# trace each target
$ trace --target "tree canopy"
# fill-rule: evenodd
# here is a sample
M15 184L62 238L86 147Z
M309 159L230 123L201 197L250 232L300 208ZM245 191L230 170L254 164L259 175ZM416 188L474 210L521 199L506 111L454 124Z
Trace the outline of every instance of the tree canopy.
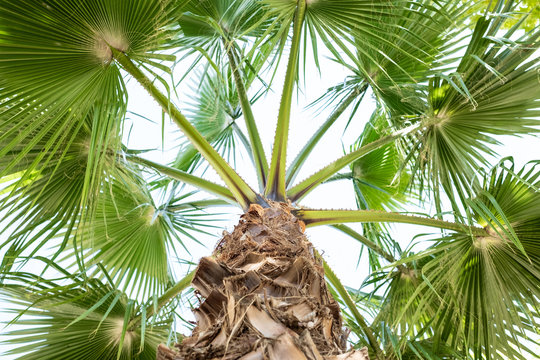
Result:
M540 75L538 4L529 1L395 0L3 0L0 5L0 292L10 326L3 333L6 355L24 359L155 359L159 343L177 343L191 324L184 313L200 300L190 285L194 267L177 268L200 237L219 228L215 213L230 214L284 202L301 227L331 226L352 242L360 242L368 257L359 257L359 266L370 270L360 289L347 288L324 260L324 248L312 252L322 262L328 287L341 308L351 347L368 349L371 359L528 359L538 353L540 281L540 175L539 160L517 167L512 158L501 158L495 149L503 135L526 136L540 131ZM296 155L289 150L298 135L290 131L295 98L311 90L304 85L315 77L307 63L322 73L330 60L349 74L322 94L310 106L327 110L328 118L316 120L311 137ZM130 127L149 120L128 111L134 84L138 84L160 108L163 147L177 154L170 162L154 161L148 151L128 147ZM314 148L325 148L324 137L341 120L355 140L344 145L343 154L303 179L298 176L313 160ZM354 190L355 209L306 208L302 203L316 190L336 181ZM253 109L271 93L280 94L275 134L262 133L261 116ZM431 235L409 239L419 247L403 246L389 228L394 223L423 225ZM540 144L535 137L532 152L539 154ZM370 114L363 110L370 100L373 104ZM265 148L265 138L272 139L271 149ZM169 123L178 129L168 134Z

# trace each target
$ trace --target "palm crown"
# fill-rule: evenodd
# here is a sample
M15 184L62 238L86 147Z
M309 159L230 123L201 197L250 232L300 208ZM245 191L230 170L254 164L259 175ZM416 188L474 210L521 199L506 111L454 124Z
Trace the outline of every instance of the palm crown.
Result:
M340 305L351 345L357 349L367 346L371 359L404 359L527 358L539 348L532 335L538 332L540 285L540 176L537 161L517 170L509 158L490 164L498 135L520 135L538 131L540 88L538 50L540 32L530 15L511 0L472 4L463 1L283 0L134 0L130 1L4 0L0 5L0 160L2 232L1 295L15 315L12 322L23 326L6 332L9 354L28 359L156 359L157 344L181 341L174 325L180 300L193 299L190 283L204 296L199 277L210 274L215 260L203 260L197 271L178 279L171 270L173 260L214 223L207 210L216 206L238 206L249 220L280 204L301 227L330 225L367 248L370 274L361 290L348 289L315 251L314 261L324 267L328 289ZM174 162L158 164L122 143L127 107L127 78L140 84L161 107L164 117L176 124L183 136ZM321 66L320 54L328 54L351 73L317 100L323 107L335 106L296 157L288 154L289 128L294 93L304 77L307 60ZM365 121L365 127L342 156L301 181L297 176L329 129L348 110L351 122ZM272 89L280 63L286 69L271 154L265 151L252 105ZM332 181L346 181L354 188L357 210L307 209L301 202L314 189ZM425 242L423 251L402 250L389 231L389 223L412 223L442 230ZM232 164L236 152L247 151L258 183L247 184ZM371 115L356 112L369 91L377 104ZM422 215L406 212L410 204L435 205L435 213ZM193 81L191 100L178 94L179 82ZM211 167L222 180L218 183L205 171ZM224 244L210 259L223 260ZM344 224L359 223L358 229Z

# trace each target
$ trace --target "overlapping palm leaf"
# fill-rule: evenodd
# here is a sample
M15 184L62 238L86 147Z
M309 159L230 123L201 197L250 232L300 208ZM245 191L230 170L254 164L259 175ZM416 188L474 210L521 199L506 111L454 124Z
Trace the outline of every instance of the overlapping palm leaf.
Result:
M77 136L81 121L91 113L96 121L93 130L104 139L114 130L117 135L119 127L103 126L111 116L121 119L125 111L126 91L117 66L112 61L110 46L129 54L132 58L143 62L152 63L153 53L163 49L170 34L165 30L170 24L174 7L163 1L139 1L130 4L120 1L87 0L72 4L59 0L41 1L10 1L2 2L0 9L0 90L1 117L0 140L3 144L2 156L11 153L12 161L3 169L2 176L18 166L21 161L34 167L47 159L53 146L63 135L68 141ZM31 151L43 153L31 162L22 159ZM102 148L91 148L90 155L96 158ZM42 141L46 137L50 138L48 142ZM26 146L20 146L26 141Z
M391 116L392 123L396 125L401 124L405 120L411 120L425 108L425 96L428 78L438 72L443 71L446 63L451 63L462 41L466 9L470 12L470 7L455 1L422 1L409 4L406 9L398 10L389 20L373 19L373 24L392 35L393 43L380 42L377 38L361 37L356 38L358 51L353 59L354 67L349 66L356 75L370 84L377 98ZM371 46L365 46L365 42L370 42Z
M230 76L221 80L217 75L209 73L202 78L202 82L192 85L192 91L195 95L195 99L186 102L186 114L192 123L197 129L224 157L230 161L234 160L234 148L237 140L246 141L245 136L234 122L242 115L235 86ZM200 164L201 156L195 148L188 141L180 146L177 157L173 166L182 170L194 169Z
M214 41L216 46L219 41L223 41L224 38L241 40L247 37L259 37L265 33L266 29L271 21L267 10L260 2L251 0L232 1L226 0L204 0L197 2L192 2L186 5L183 9L184 13L179 21L182 30L186 38L183 40L190 44L190 38L206 38L208 42Z
M369 153L352 163L350 167L351 172L336 176L336 180L343 177L351 180L355 194L357 207L362 210L375 210L398 211L408 199L407 189L410 175L401 166L403 155L398 145L393 143L377 149ZM380 107L372 115L371 119L366 125L360 137L352 147L353 151L384 136L388 128L388 119ZM363 235L389 253L393 253L399 246L389 235L389 228L383 224L369 223L362 223ZM370 254L369 258L372 271L377 271L380 267L379 258L380 254L376 254L369 250Z
M194 68L202 59L205 69L212 67L217 71L221 70L226 61L228 52L238 43L242 43L249 48L239 53L243 56L241 62L246 61L248 69L250 65L249 60L256 54L264 54L265 60L273 53L276 46L281 43L282 33L286 30L280 26L280 19L270 12L261 1L247 0L236 1L226 0L191 1L182 9L183 13L178 22L182 33L181 37L176 38L175 43L178 49L182 51L187 55L197 54L190 68Z
M403 155L396 144L392 143L368 153L351 164L351 171L350 175L353 182L358 205L360 209L388 210L393 211L400 209L403 203L407 200L406 191L408 185L409 175L405 169L401 169ZM360 137L351 149L353 151L378 139L385 135L388 127L388 121L383 111L379 108L373 114L370 120L366 125Z
M166 341L172 320L170 314L161 314L151 322L136 326L130 325L133 319L144 314L145 310L142 306L111 285L99 280L72 275L54 264L48 264L57 271L61 271L60 277L53 280L46 279L33 274L22 272L13 272L8 275L7 282L0 287L0 296L11 302L11 307L3 310L5 315L12 314L12 320L19 327L6 333L6 343L11 347L6 355L16 356L20 359L120 359L127 360L131 359L150 360L155 359L158 344Z
M388 326L392 328L395 335L405 341L415 337L425 338L434 335L430 326L439 305L439 299L433 299L432 303L426 301L422 303L422 311L418 310L423 293L428 290L423 288L422 269L430 257L424 257L422 259L392 266L374 273L363 285L374 285L374 292L384 288L384 294L379 311L373 322L375 326ZM413 254L405 252L400 255L405 258Z
M305 47L309 44L313 50L315 62L318 66L319 48L321 42L339 60L345 63L351 59L359 61L360 56L366 63L361 68L369 72L362 74L371 78L374 72L385 73L388 64L400 70L400 78L407 77L410 81L411 77L407 70L428 66L433 60L441 41L435 41L446 29L449 22L461 20L456 12L451 15L447 12L457 11L458 6L437 2L425 1L419 2L395 1L347 0L338 1L320 0L318 1L306 1L305 28L304 26ZM288 0L264 0L279 13L293 15L297 1ZM420 32L427 37L418 38ZM399 68L402 62L406 68ZM389 83L396 84L391 78ZM395 69L390 71L397 75Z
M188 247L187 240L197 241L194 234L212 227L213 216L195 206L181 206L185 203L189 204L191 199L189 194L174 198L160 206L155 204L146 183L134 170L110 179L105 184L95 206L95 214L91 223L79 226L76 236L84 251L84 258L87 266L100 264L105 268L117 287L131 295L144 298L161 294L169 283L174 280L169 260L173 258L172 254L180 258L185 257ZM68 253L67 258L73 260L76 254Z
M533 342L522 342L538 328L539 314L537 300L540 295L538 284L540 280L540 249L537 244L540 222L540 197L538 191L540 173L537 166L527 167L515 173L512 167L507 170L496 167L486 179L483 189L477 197L470 201L472 216L478 223L486 225L487 235L472 237L465 233L457 233L441 239L436 245L411 258L422 259L423 265L420 272L422 280L417 290L409 298L405 313L395 319L407 320L416 325L419 317L428 309L433 309L433 304L438 304L432 325L439 342L448 344L466 354L474 354L474 357L497 358L503 354L509 358L526 359L526 353L534 353ZM510 237L512 233L518 236L516 240Z
M539 45L540 31L536 30L516 38L514 27L501 36L498 31L506 16L505 11L510 11L512 4L498 2L499 11L490 18L483 17L478 20L470 42L456 72L436 77L430 80L428 102L430 107L424 115L426 127L422 134L412 146L415 159L414 168L421 171L420 185L431 184L436 193L440 192L439 188L444 189L447 195L453 198L455 189L463 201L470 190L473 177L478 167L487 165L489 156L494 154L493 145L498 143L494 135L515 135L539 131L536 127L539 123L538 99L540 95L537 76L539 61L533 54Z
M120 1L87 0L75 4L59 0L41 1L5 1L0 5L0 137L2 165L0 177L9 182L2 209L12 215L15 211L24 219L23 230L11 237L16 243L8 255L17 256L23 248L21 241L48 218L55 220L39 230L38 235L48 234L42 241L42 245L64 226L73 227L75 223L86 218L85 211L92 209L91 199L99 192L105 173L113 167L114 157L106 155L119 149L119 137L126 108L126 91L118 68L112 61L110 45L149 65L155 65L152 58L161 56L155 52L166 47L166 42L170 34L166 31L176 10L170 3L158 1L139 1L130 4Z
M2 231L11 231L0 247L9 247L2 262L2 266L9 266L21 253L31 251L35 252L47 245L50 240L65 233L58 250L65 247L72 230L83 218L85 206L93 207L102 180L115 171L122 171L115 160L114 149L120 145L117 135L119 129L118 112L103 112L97 107L90 110L86 116L72 119L77 120L76 129L73 133L64 128L52 129L36 139L29 137L19 140L7 154L0 159L0 167L8 174L3 181L0 208L3 212L6 227ZM2 117L2 125L17 128L18 124ZM17 132L6 132L13 135L4 139L0 144L8 144ZM54 122L54 114L46 113L50 121ZM91 154L98 149L97 155ZM7 107L6 112L12 110Z

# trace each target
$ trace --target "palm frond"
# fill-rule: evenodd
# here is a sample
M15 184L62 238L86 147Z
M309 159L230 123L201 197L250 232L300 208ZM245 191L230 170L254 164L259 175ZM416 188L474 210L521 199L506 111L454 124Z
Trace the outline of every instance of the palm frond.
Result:
M194 79L191 90L195 95L193 100L186 102L185 107L186 116L195 127L220 153L228 161L234 160L234 154L232 150L235 145L235 134L233 124L242 114L238 101L234 84L230 78L221 79L215 74L201 74L201 78ZM195 147L186 141L179 148L177 157L172 165L181 170L190 170L199 166L202 158Z
M459 64L455 73L448 75L441 75L430 80L428 101L429 107L424 120L426 125L423 132L411 146L411 155L416 158L413 167L418 171L419 183L423 188L425 183L430 184L438 197L441 189L453 200L455 190L463 201L470 193L472 181L478 167L487 165L489 156L496 155L492 145L499 143L494 136L499 135L516 135L537 132L539 110L540 84L537 76L539 59L532 56L539 45L540 31L530 32L516 39L512 38L516 29L512 28L501 37L498 32L500 25L505 21L505 12L510 10L505 8L489 18L483 17L479 19L465 54Z
M105 268L117 287L129 294L143 298L162 293L171 279L170 253L182 257L179 253L181 247L183 252L188 252L189 245L186 240L196 241L195 232L203 233L212 227L212 214L204 213L200 208L190 207L181 208L182 203L189 203L193 194L189 193L174 197L161 206L156 205L145 182L134 173L112 179L105 185L97 201L95 215L92 222L79 227L76 234L84 250L84 260L88 267L99 263ZM74 254L70 253L65 257L74 259ZM170 207L179 209L175 211L168 210Z
M432 326L439 341L448 344L466 354L488 359L504 356L508 358L526 359L526 353L533 354L535 350L522 341L538 328L540 316L537 301L540 295L538 284L540 277L540 251L538 239L540 220L540 197L537 189L540 175L536 165L516 173L497 168L487 177L479 196L472 200L477 206L472 209L485 209L481 213L472 212L471 216L480 223L489 222L487 235L471 236L465 232L442 238L437 244L417 256L425 263L421 268L422 283L416 292L409 297L407 306L412 306L408 311L416 309L411 324L416 323L417 317L434 304L438 305ZM502 217L506 218L519 239L523 252L507 235L509 230L495 227ZM488 213L492 214L492 218L486 219Z
M5 144L10 151L0 159L0 166L6 179L11 179L2 185L2 194L0 209L5 212L5 231L12 230L0 246L2 248L9 246L2 263L6 271L21 253L35 252L63 233L64 237L58 251L65 247L72 230L92 216L92 211L103 180L115 172L122 171L115 158L114 152L120 145L118 135L120 123L117 118L119 112L107 108L95 107L84 117L75 117L69 114L65 116L76 125L72 133L63 127L48 129L46 124L42 124L37 130L37 139L29 135L17 140L17 129L25 129L19 122L6 120L1 116L0 126L9 128L0 144ZM49 121L54 124L54 115L50 115ZM5 115L13 109L7 108Z
M335 175L336 179L344 178L351 180L356 200L357 208L361 210L378 210L395 211L402 210L409 197L408 187L409 175L406 170L401 168L403 156L397 143L391 143L365 155L350 165L351 173ZM372 115L359 138L350 149L354 151L384 136L388 125L388 121L383 111L379 107ZM399 246L389 234L389 227L382 223L362 223L362 232L365 237L377 245L387 253L392 253ZM375 272L379 271L381 267L379 260L380 255L368 248L370 269Z
M444 70L445 65L452 62L452 57L460 48L459 44L462 40L464 27L463 23L467 19L466 10L471 12L471 6L458 1L445 1L423 1L412 3L404 9L397 10L394 16L382 21L375 17L373 24L386 33L391 34L392 43L383 42L373 37L360 37L356 39L357 51L351 67L356 77L369 83L378 101L390 115L393 124L397 124L412 119L425 108L425 95L427 88L427 80L436 73ZM371 46L364 46L367 41Z
M15 315L11 323L16 324L17 328L6 333L6 342L10 347L5 356L15 356L19 359L102 359L113 360L144 359L151 360L155 359L157 346L166 341L171 323L170 314L166 316L162 315L146 326L130 328L128 321L144 308L115 288L96 279L84 279L65 272L60 279L48 280L32 274L21 272L15 272L8 275L8 281L0 287L1 297L11 303L10 307L3 309L3 313L10 313Z
M195 55L195 59L188 68L193 69L202 61L205 72L210 67L221 69L225 64L226 54L229 50L229 45L242 43L249 49L244 54L247 60L257 54L262 54L265 59L271 55L274 50L281 42L283 29L279 26L280 18L271 12L263 2L252 0L231 1L211 0L204 1L190 2L182 9L183 13L178 21L183 36L179 37L175 42L177 49L184 52L184 56Z
M8 0L0 4L0 138L1 178L8 176L18 178L7 190L12 197L6 196L1 208L17 212L23 219L23 230L11 236L6 243L13 242L7 255L17 257L30 242L22 239L35 229L39 236L48 233L38 246L42 246L63 227L73 228L75 224L91 218L93 197L99 192L106 171L114 167L109 154L119 149L121 123L126 111L126 90L118 67L112 61L111 46L128 53L140 62L150 62L154 52L159 51L170 33L163 29L170 25L171 15L175 8L161 1L139 1L130 4L120 1L87 0L75 3L56 0L38 2ZM45 221L52 217L53 221L40 228Z
M391 143L386 146L377 149L363 156L351 164L351 178L353 182L358 208L365 210L371 209L378 210L391 210L395 211L402 208L402 204L407 200L406 192L410 175L401 166L404 157L396 143ZM355 151L363 146L380 139L384 134L388 125L386 117L379 108L373 114L370 120L366 125L360 137L350 150Z
M168 3L156 0L150 1L138 1L130 4L120 1L86 0L73 4L58 0L39 1L3 1L0 7L0 71L3 75L0 85L7 100L20 99L19 103L26 103L44 107L51 114L64 113L73 108L82 113L96 103L122 103L119 94L125 93L118 68L112 61L111 46L142 62L153 56L152 52L161 50L163 44L171 34L163 29L171 22L172 7Z

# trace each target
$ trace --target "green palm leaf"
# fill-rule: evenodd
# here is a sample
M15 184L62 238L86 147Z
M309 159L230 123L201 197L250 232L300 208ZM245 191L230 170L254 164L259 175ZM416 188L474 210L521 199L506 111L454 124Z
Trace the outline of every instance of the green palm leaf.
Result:
M538 131L538 99L540 95L540 86L537 75L539 62L538 58L531 57L539 45L538 39L540 31L528 33L515 40L511 37L516 32L514 28L498 38L498 30L506 16L502 13L489 19L483 17L479 19L466 52L455 73L448 76L442 75L431 80L429 88L429 108L425 116L426 129L413 146L417 158L414 167L421 170L424 176L420 183L429 182L437 193L442 186L448 196L452 197L455 188L463 200L470 191L472 179L478 167L487 165L487 156L496 154L492 147L498 143L494 135L514 135Z
M141 62L152 63L153 52L161 50L170 35L164 28L169 25L174 8L161 1L140 1L129 4L119 1L88 0L73 4L58 0L39 2L9 0L0 4L0 138L1 178L8 176L19 179L6 190L15 198L6 197L1 209L10 209L24 217L24 229L6 241L13 243L8 253L9 257L16 257L33 241L44 233L48 233L38 248L63 227L73 228L78 221L84 221L92 212L91 200L99 191L105 170L112 167L112 162L106 155L119 149L120 124L126 109L126 92L118 67L112 61L110 46L120 49ZM48 218L55 219L28 242L21 240Z
M16 272L9 275L8 282L0 288L2 298L9 300L13 307L2 310L16 315L13 321L19 328L5 333L10 348L5 355L18 356L17 359L68 359L73 360L94 359L115 360L142 359L155 360L157 344L166 341L171 321L170 317L161 316L151 324L143 327L132 328L128 326L128 321L142 309L135 301L131 300L123 293L96 279L85 281L81 278L66 273L58 280L48 280L29 273Z
M398 146L394 143L377 149L363 156L351 164L351 177L353 181L358 207L365 210L369 209L394 211L401 209L401 205L406 201L406 190L408 185L409 175L406 171L401 169L403 157ZM387 118L379 108L366 125L360 137L350 150L354 151L384 136L388 125Z
M351 164L351 173L337 175L334 179L349 178L352 182L358 209L365 210L379 210L396 211L401 210L407 199L407 189L410 175L401 166L403 156L398 145L393 143L375 150L365 155ZM384 136L388 125L387 117L381 109L377 109L372 115L371 119L366 125L360 137L352 147L350 151L354 151ZM388 227L383 224L371 223L363 223L362 228L364 236L391 254L399 245L388 235ZM372 271L380 271L379 255L368 248L370 267Z
M0 63L2 102L26 106L33 104L29 112L11 114L10 119L17 120L31 131L35 131L42 123L36 121L36 117L43 121L52 115L58 120L73 109L83 115L94 105L110 106L114 104L122 108L125 101L122 95L125 91L118 67L112 61L111 46L128 54L133 58L144 62L153 56L150 52L159 51L170 34L163 29L170 21L172 7L161 1L139 1L130 4L120 1L87 0L73 4L58 0L40 2L30 1L9 1L2 2L0 9ZM60 124L66 125L75 120L68 116ZM47 109L48 117L42 114L43 109ZM34 108L41 106L41 111Z
M202 79L195 79L191 91L196 95L193 100L186 102L186 115L193 125L228 161L233 160L235 143L235 137L245 138L243 134L234 122L242 115L238 100L232 80L220 80L217 75L201 74ZM181 170L186 170L196 168L202 159L196 148L187 141L180 148L173 166Z
M460 48L456 45L462 39L460 34L464 28L463 23L467 18L464 14L465 9L471 9L459 2L453 1L436 2L432 1L421 1L410 5L408 9L402 10L387 22L378 22L377 25L393 35L397 40L397 44L380 43L377 39L367 39L373 41L373 45L358 53L354 61L355 71L370 84L376 97L385 107L392 117L393 123L403 121L400 116L414 116L425 108L426 80L436 72L443 70L445 64L453 60L448 58ZM357 38L358 46L363 50L365 39Z
M304 32L306 40L305 47L310 44L312 48L316 65L319 66L319 56L318 43L323 43L335 57L346 66L351 66L343 59L351 59L359 65L364 76L372 80L375 72L381 73L378 79L388 78L391 84L396 84L386 72L386 66L390 67L389 71L400 78L407 78L408 82L413 79L408 71L414 69L418 74L420 66L425 70L439 54L437 47L441 42L442 33L448 29L448 24L456 25L460 20L460 6L453 2L435 2L429 1L411 2L407 1L333 0L320 0L316 1L307 1ZM290 0L264 0L280 14L293 14L297 2ZM399 66L403 63L404 68Z
M422 297L427 289L423 289L424 282L422 278L422 270L424 265L431 258L425 257L417 261L411 261L407 263L390 266L388 270L384 269L375 273L365 282L364 286L374 285L373 294L379 290L384 288L384 294L380 310L374 320L374 324L386 324L392 327L395 333L405 340L412 339L406 335L412 334L417 337L423 338L434 334L430 327L439 305L439 298L431 299L435 302L421 302ZM403 258L407 258L407 252L401 254ZM417 310L420 303L422 306L422 311Z
M254 37L260 36L264 34L270 20L268 12L265 8L259 1L249 0L234 1L226 0L204 0L187 4L183 9L184 13L179 22L184 34L189 37L195 36L211 38L218 40L222 35L226 35L229 39L242 39L247 36Z
M407 305L417 309L411 323L416 323L416 317L435 303L439 304L433 326L439 339L463 350L463 354L472 353L477 358L498 358L503 355L509 358L525 359L524 352L535 353L528 344L519 343L538 328L539 310L536 303L540 295L538 284L540 280L540 251L538 238L540 222L540 198L538 191L540 174L537 166L514 173L512 168L508 171L495 168L487 179L480 195L471 202L475 204L475 209L483 209L482 213L474 212L473 217L480 223L486 224L486 214L492 214L486 235L472 237L466 234L457 234L441 239L439 243L425 252L433 257L422 266L423 283L410 298ZM506 218L519 238L519 243L524 252L507 236L510 230L494 227L497 219Z
M46 132L38 129L42 136L37 138L27 137L17 142L6 156L0 158L0 167L4 170L3 175L9 174L2 187L3 195L0 204L0 209L6 212L4 220L10 219L3 232L9 229L13 231L0 246L9 248L2 262L2 266L8 266L20 255L31 248L34 253L61 233L65 233L59 252L65 247L72 230L79 222L84 221L85 209L92 208L102 182L112 172L121 171L115 159L114 152L120 143L116 135L119 131L118 113L105 111L99 107L95 107L84 117L78 119L66 114L66 117L76 121L77 130L70 134L65 128L53 129ZM0 116L0 125L18 130L25 127L16 122L12 122ZM9 130L1 143L10 148L10 140L16 137L17 132ZM5 114L11 112L11 108L7 107Z
M93 222L79 226L77 234L84 251L86 265L100 264L105 268L117 287L123 291L143 298L162 293L171 280L171 266L169 262L170 254L177 254L179 245L187 252L186 239L196 240L193 233L212 227L212 214L206 214L198 207L181 205L190 203L190 193L175 197L161 206L156 205L145 182L132 172L126 176L115 178L105 185L97 201ZM66 257L73 260L74 254L70 253Z
M183 13L178 20L183 36L174 41L178 49L188 54L198 54L190 67L194 68L204 58L205 69L211 66L216 70L221 68L226 64L227 54L231 45L242 43L248 46L249 50L242 54L249 58L257 53L262 53L266 59L273 51L275 46L281 42L280 38L283 31L280 27L279 18L275 17L261 1L248 0L233 1L229 0L206 0L189 2L183 9Z

